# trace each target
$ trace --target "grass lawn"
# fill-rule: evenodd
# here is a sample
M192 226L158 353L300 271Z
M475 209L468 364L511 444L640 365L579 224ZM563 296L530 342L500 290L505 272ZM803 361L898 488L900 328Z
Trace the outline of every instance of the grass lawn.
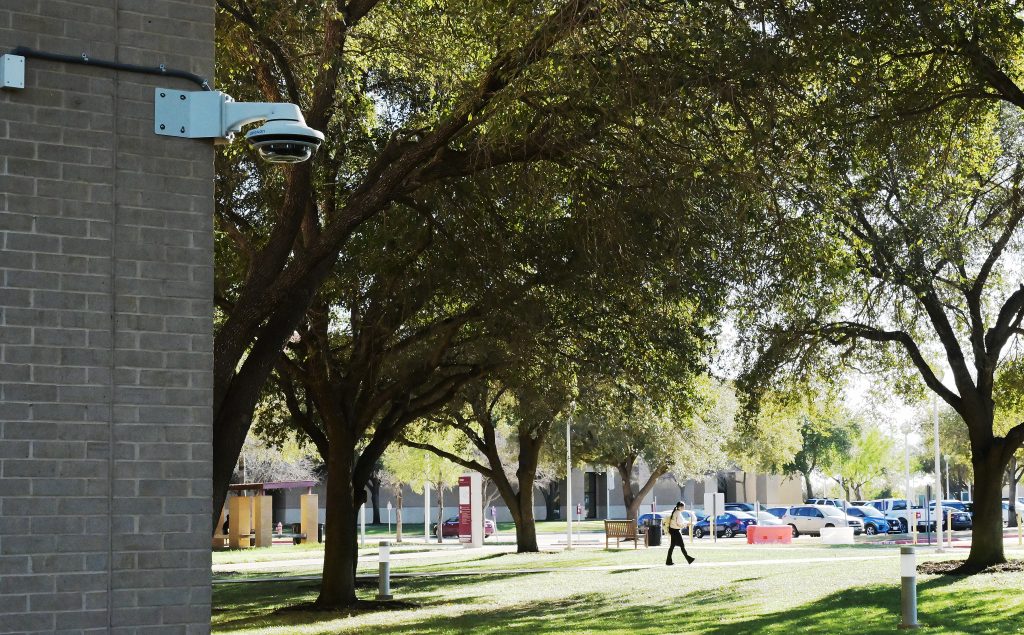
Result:
M893 633L899 617L899 559L887 556L897 551L891 547L825 547L810 542L783 549L699 543L692 551L702 563L721 563L705 567L663 567L664 549L610 551L594 550L532 554L466 554L457 562L395 561L395 572L470 569L480 573L472 576L393 579L394 596L415 606L398 610L360 610L345 615L280 609L316 599L318 583L301 581L219 584L214 586L214 632L266 634L389 633L502 633L708 633L714 635L742 633ZM1024 633L1024 573L1001 573L962 578L919 576L919 615L928 633ZM655 565L639 570L575 570L571 567L630 565ZM502 571L533 568L553 569L542 573L498 573ZM361 591L361 597L372 599L376 587L371 580ZM818 562L786 562L803 558L820 558ZM1010 557L1024 556L1020 550L1008 550ZM760 560L781 560L762 564L751 563Z

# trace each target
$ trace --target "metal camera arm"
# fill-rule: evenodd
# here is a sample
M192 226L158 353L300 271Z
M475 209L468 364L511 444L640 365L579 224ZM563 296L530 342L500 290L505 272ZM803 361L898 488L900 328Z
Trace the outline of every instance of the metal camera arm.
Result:
M228 95L220 91L180 91L163 88L155 88L154 132L159 135L189 138L210 138L226 143L247 124L270 119L305 122L298 105L287 103L256 102L252 103L236 102Z

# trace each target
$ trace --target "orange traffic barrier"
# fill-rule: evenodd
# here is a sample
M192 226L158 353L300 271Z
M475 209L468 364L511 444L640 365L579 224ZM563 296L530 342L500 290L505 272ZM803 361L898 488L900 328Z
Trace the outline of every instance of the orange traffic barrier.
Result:
M748 526L746 535L748 544L791 544L792 540L792 529L789 525L781 526L764 526L755 525Z

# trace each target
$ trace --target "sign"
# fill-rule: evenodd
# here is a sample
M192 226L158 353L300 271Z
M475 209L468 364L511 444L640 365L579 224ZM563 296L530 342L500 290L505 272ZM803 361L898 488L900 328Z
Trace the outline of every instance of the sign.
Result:
M461 543L468 543L472 542L472 525L471 488L471 477L468 475L459 476L459 511L458 515L459 523L459 539Z
M496 521L497 511L496 506L492 505L490 509L492 518Z
M387 504L387 508L389 512L393 509L392 504L389 500Z
M606 475L607 483L607 489L610 491L615 489L615 470L610 468L607 471L607 477Z
M578 517L582 515L583 510L583 506L582 503L577 503L576 509L576 513Z

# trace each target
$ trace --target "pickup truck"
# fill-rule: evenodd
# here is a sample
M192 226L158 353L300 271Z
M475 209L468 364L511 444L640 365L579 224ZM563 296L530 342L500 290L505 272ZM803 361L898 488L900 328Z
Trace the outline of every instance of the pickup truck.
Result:
M929 529L926 519L926 510L921 507L911 507L908 511L906 499L893 499L876 499L866 503L874 507L884 514L886 519L892 522L898 523L902 532L907 533L911 520L913 518L918 531L925 531Z

